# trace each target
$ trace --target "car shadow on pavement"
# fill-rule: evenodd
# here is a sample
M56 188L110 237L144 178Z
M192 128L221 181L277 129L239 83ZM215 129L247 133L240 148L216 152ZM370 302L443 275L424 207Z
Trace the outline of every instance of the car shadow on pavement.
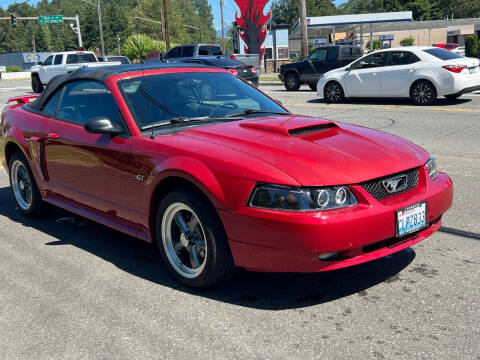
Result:
M412 106L417 107L410 99L402 98L403 99L380 98L356 98L352 99L347 99L341 104L364 105L374 105L397 106ZM472 102L472 99L464 98L460 98L453 100L448 100L444 98L439 98L435 103L430 106L437 107L459 105L467 103ZM314 99L306 101L307 103L316 104L325 104L330 105L323 99ZM422 105L417 108L421 109Z
M415 253L411 248L387 257L351 268L315 274L284 274L257 273L238 270L228 282L211 289L199 291L190 289L178 284L169 274L154 246L78 216L58 208L50 208L47 214L39 218L24 217L16 208L9 187L0 188L0 216L4 216L13 221L51 236L53 239L44 245L49 246L73 245L98 257L133 275L157 284L195 295L240 306L268 310L276 310L307 307L333 301L347 296L356 295L362 297L368 296L367 289L383 282L389 283L398 278L396 275L410 264L415 257Z

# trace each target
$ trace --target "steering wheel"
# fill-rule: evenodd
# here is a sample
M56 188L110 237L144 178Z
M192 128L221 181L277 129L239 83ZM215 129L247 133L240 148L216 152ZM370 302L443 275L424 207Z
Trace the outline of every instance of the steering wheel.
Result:
M208 117L212 117L212 115L216 113L219 110L224 107L228 109L236 109L240 107L236 104L232 102L222 102L213 109L208 115Z

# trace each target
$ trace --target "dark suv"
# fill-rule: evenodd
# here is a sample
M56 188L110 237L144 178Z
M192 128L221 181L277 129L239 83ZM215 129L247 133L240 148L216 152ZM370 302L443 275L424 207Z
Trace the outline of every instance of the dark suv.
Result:
M307 84L312 90L316 91L317 83L321 75L329 71L346 65L362 56L362 52L361 47L345 45L330 45L316 48L307 59L297 62L280 66L280 71L279 78L284 83L285 87L288 91L297 91L302 84Z

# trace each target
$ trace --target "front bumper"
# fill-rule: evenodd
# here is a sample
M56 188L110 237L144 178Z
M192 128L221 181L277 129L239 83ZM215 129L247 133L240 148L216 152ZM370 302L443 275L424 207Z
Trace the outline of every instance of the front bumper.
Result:
M236 266L256 271L275 272L317 272L342 268L370 261L397 252L423 240L438 230L441 225L441 217L451 206L453 199L453 183L447 174L441 174L432 182L425 170L421 167L419 183L415 189L378 202L360 186L350 186L360 203L355 207L323 212L311 212L303 213L274 211L244 207L237 211L220 211L220 216L225 227ZM396 210L423 200L427 200L429 227L409 236L399 239L395 239L395 216ZM339 252L339 256L331 261L320 261L318 255L329 252Z

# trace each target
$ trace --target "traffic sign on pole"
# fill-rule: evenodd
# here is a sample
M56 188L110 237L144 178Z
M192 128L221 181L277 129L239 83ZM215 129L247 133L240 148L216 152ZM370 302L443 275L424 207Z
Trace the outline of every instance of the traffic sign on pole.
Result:
M38 23L42 24L59 23L63 23L63 15L49 15L47 16L38 16Z

